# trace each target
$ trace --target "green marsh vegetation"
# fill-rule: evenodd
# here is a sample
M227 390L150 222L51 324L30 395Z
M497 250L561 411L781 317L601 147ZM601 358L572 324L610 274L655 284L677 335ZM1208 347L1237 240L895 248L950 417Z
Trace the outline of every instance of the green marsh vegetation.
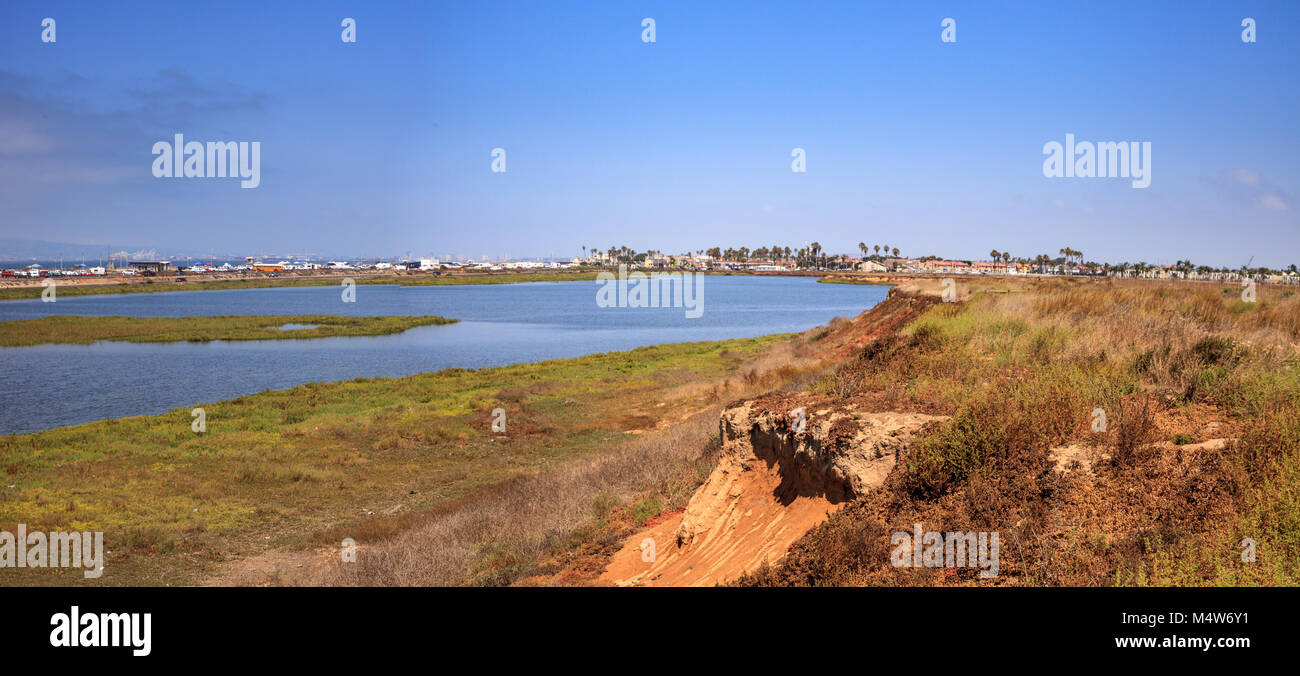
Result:
M664 345L622 352L488 369L452 369L406 377L313 384L218 402L194 402L206 411L206 433L192 432L189 406L163 414L102 421L29 434L0 437L0 528L11 530L20 522L32 530L103 530L108 554L105 573L95 584L193 584L205 580L224 564L275 548L306 549L337 546L344 536L364 545L388 539L428 513L448 510L515 481L605 453L630 438L629 431L652 430L660 423L718 402L718 383L789 336ZM77 571L5 569L6 584L86 584ZM493 409L507 411L506 433L492 433ZM639 461L629 465L638 474L646 471Z
M839 284L873 285L882 286L894 286L896 282L879 279L864 277L832 276L818 278L818 283Z
M117 316L89 317L60 315L37 319L0 322L0 347L26 346L50 343L90 343L103 340L137 342L188 342L305 339L333 337L390 335L420 326L451 324L458 320L436 316L399 316L349 317L333 315L165 317L142 318Z

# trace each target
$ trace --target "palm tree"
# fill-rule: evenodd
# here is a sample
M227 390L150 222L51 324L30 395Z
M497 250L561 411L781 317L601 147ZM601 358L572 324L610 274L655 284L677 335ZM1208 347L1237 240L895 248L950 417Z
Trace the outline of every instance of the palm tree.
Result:
M1083 253L1068 246L1066 246L1058 251L1065 259L1067 263L1072 263L1077 258L1079 263L1082 264L1083 260Z
M878 245L874 245L874 251L878 256L881 248L880 245L876 244Z
M892 250L893 255L896 259L899 256L900 252L899 248L895 247Z

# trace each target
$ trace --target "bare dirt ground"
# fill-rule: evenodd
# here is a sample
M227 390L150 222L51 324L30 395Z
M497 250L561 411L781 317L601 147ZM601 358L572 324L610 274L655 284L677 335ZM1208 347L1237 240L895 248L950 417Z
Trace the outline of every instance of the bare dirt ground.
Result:
M796 540L840 507L822 495L796 496L788 501L779 497L783 479L777 467L761 461L750 465L730 486L726 508L696 541L684 546L677 545L677 535L682 525L684 512L678 512L629 539L623 549L613 556L597 583L624 586L711 586L777 561Z
M333 548L319 548L311 551L284 549L274 549L233 562L220 568L218 573L204 581L204 586L239 587L252 587L277 586L284 583L286 575L296 572L322 567L331 564L340 557L340 550Z

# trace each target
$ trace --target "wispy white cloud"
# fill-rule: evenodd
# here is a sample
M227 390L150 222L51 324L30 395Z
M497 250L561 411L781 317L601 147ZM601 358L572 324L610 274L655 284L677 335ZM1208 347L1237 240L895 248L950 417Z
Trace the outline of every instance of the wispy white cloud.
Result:
M1288 193L1272 183L1258 171L1243 167L1230 170L1213 179L1213 183L1219 186L1229 198L1252 205L1263 210L1278 212L1289 210L1292 199Z
M1216 187L1223 198L1236 201L1265 211L1276 212L1290 211L1292 202L1291 194L1273 183L1263 174L1254 169L1249 169L1243 167L1229 170L1204 180L1211 186Z
M41 81L0 70L0 195L6 195L11 205L26 198L41 199L41 194L50 189L111 184L147 177L153 142L216 117L225 117L233 112L264 111L270 97L223 81L200 82L180 69L165 69L129 85L117 85L126 95L115 108L94 109L67 92L83 92L87 86L100 86L74 73L62 70L49 80Z

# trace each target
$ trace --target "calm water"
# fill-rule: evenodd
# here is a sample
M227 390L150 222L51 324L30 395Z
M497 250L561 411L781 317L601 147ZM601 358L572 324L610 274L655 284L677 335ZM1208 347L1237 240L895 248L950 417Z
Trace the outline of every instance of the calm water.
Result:
M355 303L342 303L339 287L311 287L67 297L48 304L38 300L0 302L0 321L63 315L181 316L331 314L342 315L440 315L462 320L454 325L421 327L394 336L266 341L152 344L102 342L91 345L50 345L0 349L0 433L31 431L101 419L156 413L310 382L413 374L450 367L474 368L579 356L663 343L713 340L802 331L841 316L854 316L884 299L886 286L819 284L807 277L709 277L704 281L704 316L688 320L682 308L598 308L594 282L553 282L500 285L419 287L357 286Z

